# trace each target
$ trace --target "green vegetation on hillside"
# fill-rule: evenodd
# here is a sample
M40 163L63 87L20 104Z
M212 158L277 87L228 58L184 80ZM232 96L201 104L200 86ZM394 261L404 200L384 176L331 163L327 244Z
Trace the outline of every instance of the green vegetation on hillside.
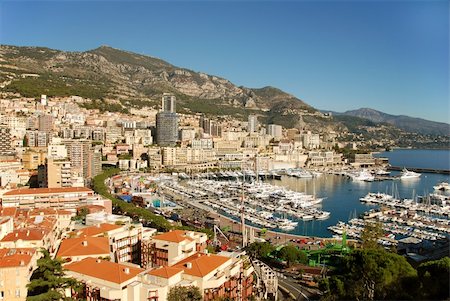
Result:
M101 99L100 100L94 99L89 102L86 102L79 105L82 107L90 110L94 109L98 109L101 112L107 112L105 111L114 112L118 112L122 113L129 114L129 110L125 107L118 103L113 103L107 102Z
M60 77L49 74L42 74L38 77L31 77L19 78L12 81L11 84L5 87L5 91L9 92L18 93L25 97L40 97L41 94L45 94L51 97L54 96L68 96L77 95L86 98L99 99L107 95L108 89L108 84L101 82L95 82L95 83L75 78L65 77Z

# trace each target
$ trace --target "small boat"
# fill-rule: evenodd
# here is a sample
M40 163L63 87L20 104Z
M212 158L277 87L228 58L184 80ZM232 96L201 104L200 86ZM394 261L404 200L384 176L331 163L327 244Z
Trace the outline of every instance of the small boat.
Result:
M445 182L440 182L442 183L439 183L435 186L433 186L434 190L436 190L445 191L450 190L450 186L449 183Z

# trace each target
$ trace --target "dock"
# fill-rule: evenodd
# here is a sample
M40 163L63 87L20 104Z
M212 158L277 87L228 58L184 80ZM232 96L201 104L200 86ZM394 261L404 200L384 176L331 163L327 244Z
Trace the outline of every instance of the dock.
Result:
M445 174L450 175L450 170L443 169L439 169L421 168L408 167L400 166L388 166L388 168L387 169L391 171L401 171L405 168L410 171L421 173L430 173Z

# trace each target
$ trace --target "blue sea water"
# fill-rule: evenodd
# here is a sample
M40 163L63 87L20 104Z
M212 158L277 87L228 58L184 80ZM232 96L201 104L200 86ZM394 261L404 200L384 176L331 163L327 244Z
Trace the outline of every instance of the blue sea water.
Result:
M428 150L402 149L398 149L391 152L384 152L374 155L377 157L385 157L389 158L389 163L393 166L407 167L424 168L441 169L450 170L450 150Z
M393 193L398 194L400 198L411 198L415 195L426 195L433 192L433 186L440 182L450 182L450 176L441 174L423 173L419 179L405 180L393 180L377 182L356 182L343 176L331 175L325 174L318 178L310 179L300 179L283 176L281 181L277 180L272 180L269 182L275 185L283 186L296 191L304 191L309 194L315 193L317 197L325 197L321 207L323 210L331 212L330 218L322 221L317 220L304 222L300 220L297 228L287 233L311 236L324 237L331 237L332 233L328 231L327 226L334 225L339 221L346 221L367 211L375 207L361 203L359 199L364 196L369 192L382 192L391 194ZM381 156L389 158L391 165L395 165L411 167L442 169L450 169L449 159L450 154L450 150L393 150L395 151L378 154ZM392 175L399 174L393 171Z

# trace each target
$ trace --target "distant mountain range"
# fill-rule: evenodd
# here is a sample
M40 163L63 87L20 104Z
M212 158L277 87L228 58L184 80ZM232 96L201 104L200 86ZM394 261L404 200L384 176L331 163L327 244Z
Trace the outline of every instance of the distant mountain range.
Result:
M394 116L368 109L362 109L343 113L354 118L341 116L331 117L324 116L321 112L294 96L274 87L250 88L235 85L226 79L176 66L157 58L138 54L105 46L83 52L69 52L40 47L27 47L0 45L0 86L1 92L37 98L42 94L50 96L63 96L78 95L93 101L85 107L103 110L127 112L130 108L159 107L161 96L165 91L177 95L177 111L184 113L202 113L208 115L228 115L245 120L249 114L256 114L261 124L270 123L280 124L287 128L295 127L316 131L332 131L340 132L352 129L366 129L384 121L385 133L394 139L398 132L390 129L396 128L426 134L449 135L449 125L403 116Z
M342 113L336 112L332 112L332 114L337 115L344 115L357 117L367 119L373 122L378 123L387 123L393 125L398 128L408 132L415 132L425 134L439 135L443 135L450 136L450 124L446 123L430 121L424 119L411 117L403 115L392 115L368 108L359 108L361 109L347 111ZM324 112L329 112L331 111L321 110Z

